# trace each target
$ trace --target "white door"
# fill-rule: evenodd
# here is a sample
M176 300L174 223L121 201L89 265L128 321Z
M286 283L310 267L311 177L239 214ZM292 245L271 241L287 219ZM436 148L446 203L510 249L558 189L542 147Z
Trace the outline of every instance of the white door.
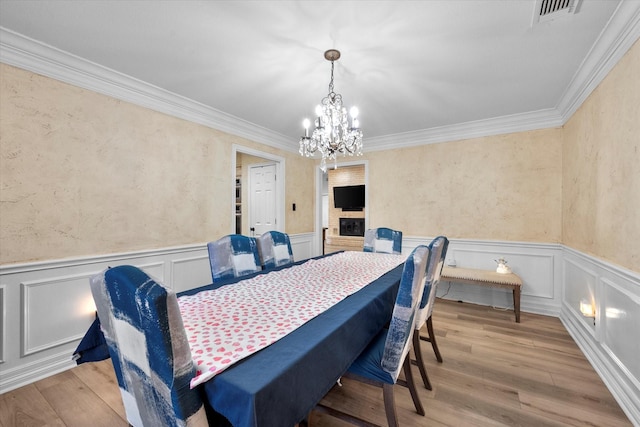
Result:
M276 217L276 164L269 164L268 165L250 166L249 177L249 235L256 236L260 235L267 231L273 230L277 230Z

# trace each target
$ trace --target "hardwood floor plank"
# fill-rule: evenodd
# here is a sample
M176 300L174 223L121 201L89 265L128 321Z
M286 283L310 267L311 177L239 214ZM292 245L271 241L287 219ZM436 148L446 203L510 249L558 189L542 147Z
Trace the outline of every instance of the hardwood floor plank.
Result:
M120 391L114 373L113 366L110 359L94 363L84 363L73 369L73 373L92 390L112 409L123 419L127 419Z
M56 413L34 384L31 384L0 395L0 425L3 427L33 427L56 426L65 426L62 420L58 417Z
M70 370L55 376L57 378L44 380L42 384L38 384L38 389L47 400L67 427L85 427L90 425L96 427L102 426L107 427L125 426L129 425L95 393Z
M575 426L588 426L599 427L603 426L614 427L628 427L632 425L620 409L618 414L610 408L605 411L601 412L596 409L602 408L602 405L595 404L590 406L583 402L579 402L575 405L565 400L561 400L541 395L535 395L522 391L521 396L522 403L524 408L533 413L537 413L549 419L553 419L562 422L563 424Z

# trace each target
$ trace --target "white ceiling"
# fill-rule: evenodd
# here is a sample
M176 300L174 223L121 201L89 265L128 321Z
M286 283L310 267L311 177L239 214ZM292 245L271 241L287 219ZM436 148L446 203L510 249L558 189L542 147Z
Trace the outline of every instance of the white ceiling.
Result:
M536 0L354 1L130 1L0 0L0 18L4 47L3 62L12 63L6 47L12 43L8 36L25 36L130 77L205 105L203 111L220 112L248 128L253 126L296 149L303 117L312 115L316 104L327 94L331 64L322 57L325 50L334 47L343 53L335 69L335 91L342 94L346 106L358 105L365 140L390 144L406 135L423 135L425 140L447 130L482 123L507 123L515 117L526 117L527 126L535 129L537 123L562 124L563 116L590 83L595 69L605 60L593 55L610 56L623 30L637 35L639 0L582 0L577 13L532 26Z

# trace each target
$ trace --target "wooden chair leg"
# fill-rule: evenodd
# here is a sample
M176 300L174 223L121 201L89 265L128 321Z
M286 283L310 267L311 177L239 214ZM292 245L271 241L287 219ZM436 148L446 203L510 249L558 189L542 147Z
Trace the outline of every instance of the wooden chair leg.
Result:
M396 412L395 407L394 388L394 384L389 384L385 383L383 386L383 397L384 401L385 411L387 417L388 427L398 427L398 421Z
M420 337L419 330L414 330L413 339L413 345L414 351L416 358L416 364L420 372L423 382L425 386L428 390L433 390L429 380L424 362L422 355L420 341Z
M403 366L404 373L406 382L408 387L415 407L418 414L424 416L425 412L421 402L416 388L411 369L411 362L409 357L406 357Z
M426 322L429 336L429 340L431 343L438 362L442 364L443 360L438 348L433 328L432 319L430 315Z

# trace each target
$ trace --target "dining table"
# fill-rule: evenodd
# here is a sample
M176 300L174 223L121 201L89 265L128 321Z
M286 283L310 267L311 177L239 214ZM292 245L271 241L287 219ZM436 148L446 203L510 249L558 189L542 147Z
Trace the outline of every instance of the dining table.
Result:
M184 315L185 300L211 294L217 297L222 292L235 291L235 287L252 288L251 283L270 273L278 285L277 274L286 274L295 278L313 261L324 260L324 269L316 269L305 281L324 283L331 282L335 288L352 287L354 273L334 274L338 269L346 269L349 265L383 259L386 267L377 267L381 271L364 274L367 283L357 285L352 293L347 291L345 296L298 325L282 336L200 381L192 382L192 388L198 388L210 407L209 418L215 420L215 425L241 427L272 427L293 426L307 419L311 411L337 382L351 364L390 320L399 286L405 257L398 255L357 252L337 252L284 266L214 283L178 293L178 299L190 344L195 342L194 335L203 331L189 326L198 315ZM311 301L323 296L311 293L303 297ZM318 287L318 294L326 292L323 287ZM191 351L196 362L195 347ZM282 282L281 287L292 285ZM233 319L241 323L244 319Z

